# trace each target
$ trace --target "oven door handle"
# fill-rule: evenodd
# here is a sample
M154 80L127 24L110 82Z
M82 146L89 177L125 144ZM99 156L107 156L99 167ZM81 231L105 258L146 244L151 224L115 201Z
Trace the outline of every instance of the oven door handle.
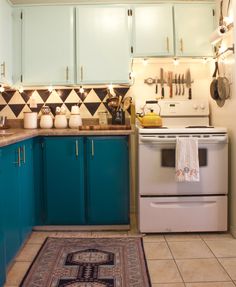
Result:
M155 144L160 143L176 143L176 137L170 138L162 137L164 138L158 137L140 137L140 142ZM204 144L204 143L209 144L207 143L212 144L227 143L228 141L227 135L223 136L217 136L205 138L195 137L198 138L198 142Z
M209 205L216 204L216 200L210 200L204 201L199 200L195 201L174 201L172 202L168 201L156 202L151 202L150 205L151 207L156 208L164 208L168 207L173 208L184 208L182 207L190 208L194 206L203 205Z

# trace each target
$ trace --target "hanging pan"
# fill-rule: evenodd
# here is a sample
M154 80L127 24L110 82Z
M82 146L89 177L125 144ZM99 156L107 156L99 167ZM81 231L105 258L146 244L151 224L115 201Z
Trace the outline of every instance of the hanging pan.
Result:
M216 77L216 76L218 72L218 63L216 60L215 65L215 69L212 77L213 77L212 81L210 85L210 92L212 99L217 100L219 99L218 88L218 81Z

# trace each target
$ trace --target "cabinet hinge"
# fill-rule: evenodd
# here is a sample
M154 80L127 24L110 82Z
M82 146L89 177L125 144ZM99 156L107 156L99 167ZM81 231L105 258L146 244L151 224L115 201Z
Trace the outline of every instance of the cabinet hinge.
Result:
M20 81L23 82L23 75L20 76Z
M213 16L215 16L215 10L213 8L212 11Z
M131 53L133 53L133 46L131 46Z
M23 18L23 12L21 12L20 17L21 21Z
M128 16L132 16L132 9L128 9L128 10L127 13L128 11Z

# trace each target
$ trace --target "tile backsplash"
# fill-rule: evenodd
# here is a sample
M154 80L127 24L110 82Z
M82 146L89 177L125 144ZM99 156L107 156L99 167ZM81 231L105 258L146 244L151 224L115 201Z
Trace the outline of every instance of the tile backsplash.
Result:
M50 92L46 89L26 90L21 93L17 90L7 90L1 93L0 94L0 115L7 116L8 119L22 119L25 112L35 111L39 113L43 105L50 106L51 110L55 115L55 110L58 105L60 107L63 106L66 108L66 112L69 116L72 106L78 104L80 108L80 113L83 118L98 118L98 112L107 110L109 113L109 109L106 101L108 97L108 92L107 88L85 88L82 94L78 88L69 89L56 89ZM122 87L120 88L114 88L114 93L123 97L129 94L129 87ZM30 108L31 104L37 104L37 108Z

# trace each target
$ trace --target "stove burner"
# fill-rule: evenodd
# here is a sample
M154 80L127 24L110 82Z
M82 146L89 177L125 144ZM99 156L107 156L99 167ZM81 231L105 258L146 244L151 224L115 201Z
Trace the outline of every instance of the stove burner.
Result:
M215 128L212 126L188 126L185 128Z

